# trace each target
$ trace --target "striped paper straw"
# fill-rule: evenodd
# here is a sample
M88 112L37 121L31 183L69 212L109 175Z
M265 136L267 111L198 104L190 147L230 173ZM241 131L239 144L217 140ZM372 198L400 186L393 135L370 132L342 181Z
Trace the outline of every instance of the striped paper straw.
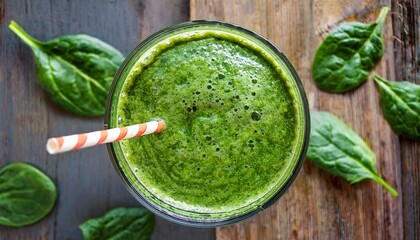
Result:
M124 127L92 132L88 133L76 134L67 136L52 138L48 139L46 146L47 151L51 154L59 153L76 150L97 145L107 143L114 142L135 137L143 136L148 134L161 132L165 128L165 124L163 120L158 120Z

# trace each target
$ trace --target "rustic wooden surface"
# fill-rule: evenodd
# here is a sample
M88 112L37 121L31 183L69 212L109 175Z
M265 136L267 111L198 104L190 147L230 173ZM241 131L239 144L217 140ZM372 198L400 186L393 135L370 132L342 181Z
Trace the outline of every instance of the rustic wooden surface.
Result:
M396 0L392 5L395 14L393 20L393 26L395 39L394 43L395 53L395 79L406 80L420 84L420 2L417 0ZM404 236L407 239L420 239L420 143L415 143L406 139L400 138L401 168L401 184L403 188L402 196L403 200L403 214Z
M372 80L353 92L341 95L323 93L317 90L310 76L310 62L317 46L330 29L343 21L354 19L370 21L376 18L378 5L389 5L390 1L342 0L300 0L290 1L260 0L254 1L190 0L190 14L192 19L217 19L238 23L262 34L279 47L289 58L298 72L305 86L312 110L325 110L335 113L345 121L369 143L377 154L377 167L382 176L400 192L398 198L392 198L382 187L371 181L366 181L350 186L340 179L330 176L307 161L296 182L283 198L262 214L245 222L216 230L216 238L224 239L420 239L420 143L401 138L393 134L380 112L377 92ZM51 214L39 223L19 229L0 227L0 239L82 239L77 226L86 219L99 216L114 207L138 205L125 189L114 170L103 146L50 157L44 149L45 140L51 136L94 130L102 127L103 118L80 118L59 109L46 96L35 80L34 62L31 51L6 28L11 20L16 20L34 37L45 40L64 34L85 33L101 38L127 54L143 39L151 33L171 24L187 20L189 16L188 0L160 1L73 0L61 1L0 0L0 102L3 106L0 116L0 167L8 163L22 161L29 162L46 172L58 185L59 201ZM386 54L374 71L392 80L407 80L420 83L419 0L392 0L392 13L388 16L385 28ZM183 227L158 218L153 239L213 239L213 231Z
M216 229L216 238L220 240L229 239L413 239L420 239L420 143L401 138L394 134L382 116L378 100L378 93L372 79L353 92L342 94L330 94L318 91L310 75L310 64L316 48L329 31L341 22L350 20L375 21L380 6L391 5L390 1L344 0L296 0L292 1L260 0L253 1L191 0L190 11L191 19L216 19L240 24L261 34L271 41L288 56L303 81L308 97L311 109L329 111L340 117L365 139L377 154L376 167L385 180L397 189L399 196L394 198L383 188L375 182L367 180L351 186L339 178L334 177L319 169L312 162L306 161L300 174L293 186L278 202L258 216L244 222ZM420 83L419 10L419 0L405 1L392 1L392 9L386 20L384 33L386 52L374 72L394 81L405 80Z
M45 142L48 137L97 130L103 127L103 118L82 118L61 110L49 100L35 80L35 68L32 51L7 29L10 20L14 20L35 37L41 40L48 40L63 34L86 33L100 38L114 46L126 55L148 35L162 28L178 22L187 21L189 13L189 4L188 0L146 1L126 0L122 1L110 0L70 0L66 1L50 0L0 0L0 103L2 107L0 114L0 167L13 162L27 162L36 166L48 174L57 184L59 197L56 205L51 214L40 222L24 228L14 228L0 227L0 239L23 239L82 239L78 225L92 217L98 217L114 207L135 206L139 205L125 188L112 166L104 146L53 156L49 156L45 150ZM214 239L214 230L193 229L174 224L158 218L153 239Z

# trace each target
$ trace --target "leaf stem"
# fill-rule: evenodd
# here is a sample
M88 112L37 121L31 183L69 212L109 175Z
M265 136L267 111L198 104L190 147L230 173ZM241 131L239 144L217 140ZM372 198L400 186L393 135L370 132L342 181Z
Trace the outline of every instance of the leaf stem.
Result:
M41 44L41 42L35 39L25 32L23 28L14 21L12 20L9 25L9 29L16 35L24 42L29 46L32 47L39 48Z
M387 91L389 91L388 88L387 84L386 86L386 81L378 75L375 75L374 77L374 81L378 86L383 88Z
M398 194L394 188L393 188L379 176L375 174L373 179L383 186L386 189L390 192L393 197L396 197Z
M381 76L377 75L375 75L374 78L374 80L378 82L379 81L380 82L384 82L384 80Z
M381 10L377 20L376 23L379 25L383 25L384 22L388 12L389 12L390 8L386 6L383 6Z

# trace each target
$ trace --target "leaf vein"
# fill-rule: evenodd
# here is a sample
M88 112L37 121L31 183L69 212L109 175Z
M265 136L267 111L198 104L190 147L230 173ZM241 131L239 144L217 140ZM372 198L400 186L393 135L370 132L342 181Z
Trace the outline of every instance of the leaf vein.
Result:
M416 115L420 117L419 113L418 113L406 102L390 87L381 80L379 80L376 78L374 78L378 81L376 81L382 88L383 89L388 92L392 97L393 95L395 99L400 102L404 105L405 105L407 109L408 109Z
M377 174L371 170L366 167L362 162L348 154L348 153L339 147L336 143L331 140L326 136L324 135L319 131L317 131L319 135L341 152L345 154L348 157L359 165L364 169L370 173L374 176L378 175Z
M62 97L66 102L74 108L78 110L79 112L83 112L84 111L75 104L66 96L62 92L58 86L57 81L52 71L50 71L50 77L52 81L51 82L54 86L56 93ZM50 57L48 57L48 65L50 69L50 70L54 68L52 67Z
M91 82L105 93L109 92L106 89L100 85L99 81L98 81L87 74L85 73L81 70L69 62L57 55L52 53L49 51L47 51L50 55L69 66L77 73L83 77L90 82Z

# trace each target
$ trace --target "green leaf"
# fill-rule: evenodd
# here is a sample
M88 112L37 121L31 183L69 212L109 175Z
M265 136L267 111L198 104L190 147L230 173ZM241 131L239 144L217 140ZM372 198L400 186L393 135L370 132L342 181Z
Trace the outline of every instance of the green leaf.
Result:
M375 82L377 83L380 93L380 102L383 114L386 119L396 134L415 140L420 140L420 85L419 85L405 81L393 82L388 81L378 76L375 76Z
M397 196L397 192L382 179L377 173L375 169L375 155L364 140L343 122L331 113L325 112L311 112L311 126L310 139L307 157L320 167L330 173L343 178L351 184L353 184L367 178L373 179L385 187L393 196Z
M19 227L35 223L45 217L52 209L56 200L56 188L52 180L39 170L25 163L12 163L0 169L0 224L6 226Z
M358 87L367 80L370 72L381 58L384 53L384 47L382 39L382 27L389 8L383 7L376 22L371 24L355 22L345 23L334 29L325 39L317 50L312 63L312 75L319 89L329 92L338 93L349 91Z
M104 42L96 38L86 35L65 35L47 42L41 42L28 35L16 22L11 21L9 28L14 33L31 48L35 56L36 64L38 72L37 80L47 93L51 99L65 109L80 115L87 116L96 116L103 115L105 111L105 104L109 89L115 74L124 59L123 55L116 49Z
M105 239L114 240L122 239L127 240L149 240L153 232L155 220L153 215L144 208L117 208L110 211L100 218L92 219L88 220L78 227L82 230L83 238L85 240L103 240Z

